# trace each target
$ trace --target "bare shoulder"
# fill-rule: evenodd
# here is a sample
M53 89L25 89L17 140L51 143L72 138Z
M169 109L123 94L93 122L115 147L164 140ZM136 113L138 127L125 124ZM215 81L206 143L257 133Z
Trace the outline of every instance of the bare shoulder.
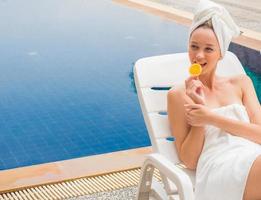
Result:
M237 91L240 95L242 99L244 94L248 89L253 89L253 84L251 79L245 74L242 74L234 76L230 77L227 77L225 82L226 82L232 87L234 91Z
M243 87L241 86L246 86L250 84L252 84L252 80L245 74L239 74L241 75L237 75L229 78L229 80L233 85L237 85Z
M244 106L245 106L249 116L252 123L261 124L261 108L255 89L252 81L250 77L246 75L239 75L230 80L236 85L237 85L241 88L242 94L242 102Z

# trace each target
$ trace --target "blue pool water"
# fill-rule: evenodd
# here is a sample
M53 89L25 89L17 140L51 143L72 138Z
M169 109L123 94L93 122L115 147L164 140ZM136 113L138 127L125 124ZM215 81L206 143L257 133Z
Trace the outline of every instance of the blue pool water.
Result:
M143 120L138 101L132 82L132 68L135 61L142 57L186 51L187 32L188 28L158 17L105 0L94 1L86 0L48 0L42 1L26 0L22 1L16 0L1 0L0 5L0 97L0 170L86 156L147 146L151 144Z

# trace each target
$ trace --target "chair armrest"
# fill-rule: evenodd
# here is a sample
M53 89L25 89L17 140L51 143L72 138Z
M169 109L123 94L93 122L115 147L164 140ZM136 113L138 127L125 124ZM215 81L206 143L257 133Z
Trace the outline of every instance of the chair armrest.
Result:
M151 188L151 185L154 168L156 168L176 185L180 199L181 200L193 200L194 198L193 186L191 181L188 175L183 171L168 160L163 156L157 153L153 154L148 155L142 167L142 172L139 184L138 192L143 193L142 195L148 196L148 194Z

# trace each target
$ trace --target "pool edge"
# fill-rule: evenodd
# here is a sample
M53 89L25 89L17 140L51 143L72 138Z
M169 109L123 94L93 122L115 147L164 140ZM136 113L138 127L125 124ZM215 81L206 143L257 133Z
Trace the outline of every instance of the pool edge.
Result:
M7 170L0 171L0 193L10 192L19 189L47 184L60 182L88 176L92 176L125 170L141 167L142 164L146 155L152 152L152 147L144 147L140 148L115 152L98 155L90 156L79 158L36 165L25 167L16 168Z

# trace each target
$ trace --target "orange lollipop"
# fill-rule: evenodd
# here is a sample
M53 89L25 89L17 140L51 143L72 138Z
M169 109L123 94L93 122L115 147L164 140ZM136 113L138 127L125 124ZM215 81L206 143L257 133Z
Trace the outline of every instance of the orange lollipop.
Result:
M202 70L202 68L200 64L196 63L195 63L191 65L189 69L189 72L191 76L199 76L201 74Z

